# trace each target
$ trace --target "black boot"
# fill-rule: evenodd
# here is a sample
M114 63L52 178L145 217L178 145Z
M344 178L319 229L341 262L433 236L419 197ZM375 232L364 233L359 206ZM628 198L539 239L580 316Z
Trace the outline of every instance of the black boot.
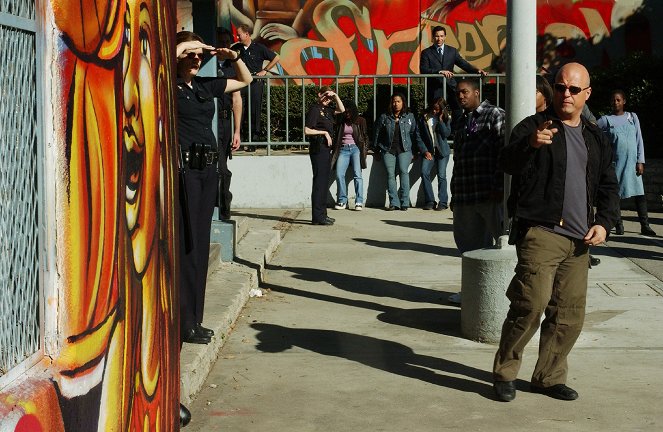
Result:
M641 235L656 236L656 234L649 225L648 221L648 217L647 204L646 199L644 195L640 195L635 197L635 201L636 209L641 227Z
M623 235L624 233L624 228L622 220L620 218L615 226L615 234L618 235Z

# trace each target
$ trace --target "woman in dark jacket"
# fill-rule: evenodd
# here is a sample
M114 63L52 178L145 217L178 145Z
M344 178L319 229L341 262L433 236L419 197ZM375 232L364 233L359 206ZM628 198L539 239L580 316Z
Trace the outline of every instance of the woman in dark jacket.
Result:
M334 115L344 112L345 108L338 96L329 86L319 88L317 101L308 109L305 124L305 134L310 140L309 151L313 173L312 192L311 196L312 206L312 225L333 225L334 220L328 217L326 205L329 177L331 166L331 153L334 119ZM332 101L336 102L336 109L330 106Z
M412 148L415 143L426 159L432 159L432 155L426 148L420 136L415 117L405 106L405 97L400 93L393 93L388 112L381 115L375 125L373 147L377 159L383 158L388 177L388 185L389 205L388 210L394 210L399 209L405 211L410 205L409 165L412 160ZM400 189L396 182L396 167L400 177Z
M439 211L448 209L448 200L446 171L450 155L450 149L447 139L451 132L450 117L445 99L440 97L432 104L420 119L420 134L429 152L433 155L432 159L422 159L421 177L425 198L424 210L429 210L434 208ZM436 207L431 178L431 171L435 166L438 182L438 198L439 202Z
M348 203L347 192L347 185L345 181L346 173L350 164L352 164L354 185L356 197L355 202L355 211L361 211L364 206L362 169L366 168L366 157L368 142L365 119L359 115L357 106L352 100L344 100L345 113L340 115L333 149L332 166L336 168L337 195L337 203L335 208L339 210L347 208Z

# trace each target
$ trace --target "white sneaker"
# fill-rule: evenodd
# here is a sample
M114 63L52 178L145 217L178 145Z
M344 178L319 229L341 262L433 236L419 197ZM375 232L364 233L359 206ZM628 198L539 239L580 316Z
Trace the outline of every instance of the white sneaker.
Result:
M362 211L363 209L363 204L359 203L357 204L355 204L355 211Z
M448 298L448 302L453 304L460 305L461 303L461 292L450 295Z
M346 203L338 203L335 205L335 209L337 210L341 210L346 209L347 205Z

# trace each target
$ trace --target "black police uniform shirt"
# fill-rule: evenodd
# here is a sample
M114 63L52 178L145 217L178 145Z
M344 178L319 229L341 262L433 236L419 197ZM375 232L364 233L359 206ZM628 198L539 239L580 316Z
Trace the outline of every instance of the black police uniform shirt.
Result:
M312 105L306 115L305 126L316 130L327 131L333 137L334 115L334 108L320 104L321 103L317 102Z
M232 50L243 50L242 58L248 69L251 74L254 75L262 70L263 70L263 64L265 60L270 61L276 57L276 54L265 46L259 43L252 42L247 48L241 43L237 43L232 46Z
M227 79L212 77L193 77L191 88L179 76L176 83L177 103L177 133L180 146L183 151L187 151L192 143L199 143L211 146L212 150L217 151L216 139L212 129L212 122L215 112L215 97L224 97Z

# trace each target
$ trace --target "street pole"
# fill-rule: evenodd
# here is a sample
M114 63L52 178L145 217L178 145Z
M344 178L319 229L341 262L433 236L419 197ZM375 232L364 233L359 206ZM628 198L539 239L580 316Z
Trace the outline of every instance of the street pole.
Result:
M534 114L536 101L536 74L537 70L536 55L537 30L536 23L536 1L528 0L507 0L507 49L506 74L508 81L506 99L506 133L505 142L508 143L510 133L514 126L527 116ZM503 231L506 235L508 227L506 220L506 202L509 194L511 182L511 176L504 174L504 200L505 222Z

